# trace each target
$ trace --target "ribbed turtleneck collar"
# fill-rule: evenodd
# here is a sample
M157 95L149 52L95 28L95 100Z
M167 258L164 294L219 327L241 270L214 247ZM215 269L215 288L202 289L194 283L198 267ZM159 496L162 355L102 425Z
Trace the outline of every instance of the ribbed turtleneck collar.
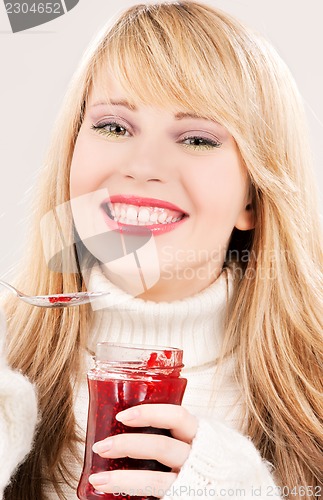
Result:
M183 349L185 368L197 367L215 361L219 354L223 342L225 309L232 292L231 276L224 272L220 275L215 282L206 289L188 298L169 302L154 302L132 297L116 286L107 279L99 266L92 268L89 284L89 290L111 292L106 297L92 303L95 310L91 334L89 340L89 348L93 351L97 342L107 341L121 343L140 344L175 347Z

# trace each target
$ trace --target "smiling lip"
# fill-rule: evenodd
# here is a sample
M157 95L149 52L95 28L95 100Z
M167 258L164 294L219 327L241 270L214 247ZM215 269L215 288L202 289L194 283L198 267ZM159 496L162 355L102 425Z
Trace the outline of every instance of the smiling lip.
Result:
M133 195L113 195L102 202L101 207L103 211L105 221L111 229L124 231L125 233L132 234L145 234L150 233L156 235L165 233L174 230L188 218L188 214L177 206L169 202L152 198L145 198ZM131 206L149 207L177 212L181 215L181 219L175 222L161 223L155 223L139 225L140 224L128 224L115 220L111 217L111 213L108 207L109 203L114 204L118 203Z
M180 212L186 215L185 211L171 203L162 200L151 198L144 198L132 195L114 195L105 201L109 201L112 203L122 203L131 205L142 206L154 207L163 208Z

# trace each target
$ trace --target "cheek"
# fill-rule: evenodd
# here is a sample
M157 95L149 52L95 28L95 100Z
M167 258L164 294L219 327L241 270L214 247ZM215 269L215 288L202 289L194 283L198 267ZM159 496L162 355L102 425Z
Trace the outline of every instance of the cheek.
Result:
M80 132L75 145L71 164L70 175L70 189L71 197L75 197L85 193L85 186L87 185L89 178L90 164L89 166L90 158L90 153L86 144L86 141L82 137L81 131Z
M191 180L195 195L195 205L197 210L209 215L210 217L223 218L223 215L228 220L231 213L233 220L244 205L247 185L246 178L239 162L234 155L231 159L230 156L215 164L209 165L205 168L200 170L199 175L194 175Z
M78 136L75 146L72 159L70 173L70 193L72 198L100 188L107 174L107 155L105 154L105 150L101 145L96 143L95 139L89 139L81 130Z

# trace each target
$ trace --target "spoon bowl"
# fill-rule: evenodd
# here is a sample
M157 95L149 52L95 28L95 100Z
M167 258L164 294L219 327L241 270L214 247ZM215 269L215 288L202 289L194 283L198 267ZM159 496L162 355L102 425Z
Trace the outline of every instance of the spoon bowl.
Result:
M96 299L110 294L110 292L79 292L45 295L29 296L19 291L11 285L1 280L0 281L0 285L4 286L13 293L21 300L31 305L39 307L56 308L61 307L69 307L82 305L90 302Z

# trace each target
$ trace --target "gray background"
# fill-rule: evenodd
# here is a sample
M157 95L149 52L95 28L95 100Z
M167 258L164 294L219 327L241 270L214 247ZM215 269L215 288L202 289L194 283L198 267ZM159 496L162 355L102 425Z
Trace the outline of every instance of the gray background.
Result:
M126 7L138 3L131 0L120 0L114 4L111 0L80 0L76 7L66 14L44 25L13 35L5 10L4 3L0 1L0 43L1 65L0 94L0 146L1 170L0 193L0 231L1 239L0 262L0 276L10 280L14 274L14 267L28 241L26 231L26 221L35 180L43 161L53 123L69 80L88 43L109 17ZM268 38L288 64L297 82L306 104L313 148L315 155L315 167L321 195L320 209L323 214L323 175L322 171L323 155L322 146L323 110L322 90L323 86L322 48L323 44L322 13L323 9L321 0L309 0L305 3L299 0L209 0L208 3L233 14Z

